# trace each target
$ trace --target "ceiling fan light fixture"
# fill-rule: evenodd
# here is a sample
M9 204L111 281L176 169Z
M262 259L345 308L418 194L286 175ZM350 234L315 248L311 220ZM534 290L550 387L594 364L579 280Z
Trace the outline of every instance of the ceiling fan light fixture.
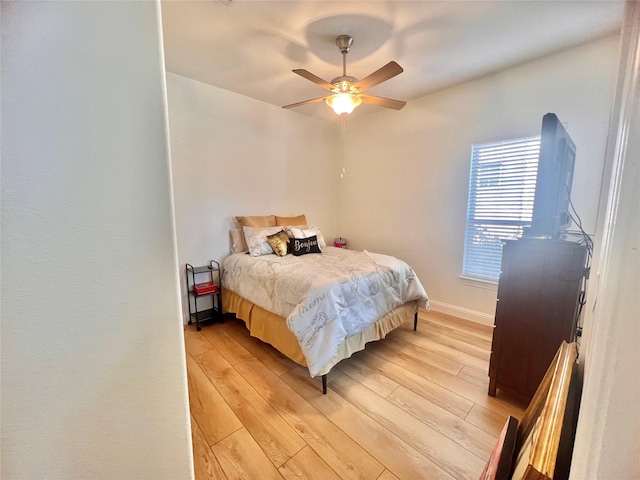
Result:
M362 98L358 95L349 93L342 93L333 95L325 99L326 104L333 109L335 113L339 115L344 113L349 114L353 111L355 107L359 106L362 102Z

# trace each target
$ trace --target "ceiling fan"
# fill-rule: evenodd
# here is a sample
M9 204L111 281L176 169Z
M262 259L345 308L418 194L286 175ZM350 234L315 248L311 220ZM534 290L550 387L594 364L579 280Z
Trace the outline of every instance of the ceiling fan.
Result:
M323 87L333 93L326 96L308 100L281 107L286 109L323 101L338 114L347 114L352 112L354 108L363 103L399 110L405 106L407 102L370 95L363 94L366 90L387 80L403 72L403 68L394 61L392 61L363 79L359 80L346 74L346 56L353 43L353 38L348 35L341 35L336 38L336 43L343 55L343 74L328 82L304 69L295 69L293 72Z

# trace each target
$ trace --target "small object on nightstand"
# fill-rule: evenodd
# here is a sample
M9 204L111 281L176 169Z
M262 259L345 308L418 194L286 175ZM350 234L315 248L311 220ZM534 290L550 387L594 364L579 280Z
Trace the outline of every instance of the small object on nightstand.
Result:
M201 331L200 322L207 321L224 321L220 288L221 274L220 264L212 259L208 265L200 266L195 267L187 263L185 271L186 277L186 284L188 295L189 318L188 323L192 324L195 319L197 331ZM200 311L199 301L205 298L211 298L211 306Z
M218 292L218 285L211 281L207 282L199 283L193 285L193 290L197 295L201 295Z
M347 247L347 241L346 239L341 237L336 237L338 238L334 238L334 247L346 249Z

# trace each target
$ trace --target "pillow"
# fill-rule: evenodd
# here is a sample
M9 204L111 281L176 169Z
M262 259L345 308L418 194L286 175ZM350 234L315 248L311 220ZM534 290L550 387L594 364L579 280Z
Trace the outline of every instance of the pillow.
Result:
M302 230L310 228L306 225L294 225L296 226L290 225L292 226L286 226L286 228L285 229L290 239L294 238L294 234L293 230L297 231L296 232L299 236L299 238L303 238Z
M321 253L317 237L314 235L307 238L295 238L291 240L291 249L294 256L299 256L304 255L310 253Z
M243 227L244 235L247 243L249 254L252 256L258 256L272 254L273 250L267 241L267 236L281 231L283 227L275 226L273 227Z
M319 246L322 249L326 247L326 244L324 239L319 228L314 227L295 226L297 227L287 227L293 238L306 238L315 235L317 238Z
M269 215L265 216L235 216L236 220L242 227L246 226L251 227L271 227L276 226L276 217L273 215Z
M276 225L281 226L288 226L307 225L306 216L304 214L294 217L285 217L275 216L276 221Z
M242 229L231 229L229 233L230 233L230 249L231 253L240 253L247 252L247 249L245 248L244 235Z
M264 216L239 216L235 217L237 222L241 228L245 227L272 227L276 226L276 217L273 215L268 215ZM243 234L243 247L244 251L248 251L248 245L244 233Z
M288 253L289 239L288 234L283 230L281 230L277 233L273 234L266 237L266 241L272 249L275 254L279 256L284 256Z

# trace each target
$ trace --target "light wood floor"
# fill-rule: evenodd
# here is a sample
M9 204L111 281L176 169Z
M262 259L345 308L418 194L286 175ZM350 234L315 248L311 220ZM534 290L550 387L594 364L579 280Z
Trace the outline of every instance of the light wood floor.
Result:
M422 310L417 333L408 322L380 341L368 344L365 350L338 364L329 375L329 393L322 395L320 378L311 379L307 370L290 361L270 346L250 336L242 321L230 318L223 324L205 325L199 333L192 324L185 332L195 470L196 479L354 479L373 480L410 479L478 479L508 415L521 418L525 408L487 395L487 373L492 330L488 327Z

